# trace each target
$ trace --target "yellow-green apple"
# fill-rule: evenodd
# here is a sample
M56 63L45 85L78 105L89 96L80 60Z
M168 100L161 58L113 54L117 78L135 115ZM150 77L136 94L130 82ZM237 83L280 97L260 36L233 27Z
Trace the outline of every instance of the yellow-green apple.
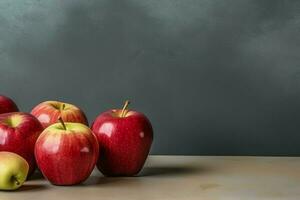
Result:
M35 154L37 163L43 175L54 185L74 185L82 182L88 178L95 166L98 158L99 148L97 140L90 128L83 124L79 123L65 122L59 117L60 123L55 123L44 130L37 140L35 148Z
M0 151L0 190L15 190L19 188L25 181L27 177L29 169L29 166L26 160L22 157L16 154L15 153L2 151L1 153Z
M128 110L127 107L130 101L126 101L123 109L117 109L109 110L99 115L92 124L92 131L96 134L100 148L100 152L97 167L105 176L129 176L136 175L142 168L148 155L153 139L153 130L150 122L144 114L136 111Z
M13 152L21 156L26 159L29 165L29 172L30 176L34 170L36 165L35 160L34 153L34 149L35 143L38 137L43 130L43 128L39 121L33 116L31 114L19 112L15 112L9 113L0 114L0 151L6 151Z
M32 116L33 115L40 121L44 128L45 128L57 122L60 117L66 122L74 122L81 123L87 125L88 125L87 119L84 113L81 109L74 105L67 103L56 101L46 101L39 104L35 107L33 109L31 112Z
M17 112L18 111L18 107L17 106L12 99L9 98L5 96L1 95L0 96L0 114L5 113L13 112Z

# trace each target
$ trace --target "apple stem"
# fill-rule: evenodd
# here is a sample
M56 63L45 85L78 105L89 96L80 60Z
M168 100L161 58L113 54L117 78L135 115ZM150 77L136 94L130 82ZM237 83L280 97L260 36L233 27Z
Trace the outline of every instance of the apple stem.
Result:
M20 185L20 183L14 175L12 178L12 180L18 185Z
M128 100L126 100L122 109L120 116L123 117L125 116L126 112L126 110L128 106L130 103L130 101Z
M59 120L59 121L62 125L65 131L66 130L67 130L64 122L62 118L60 116L58 120Z
M61 111L64 110L65 106L65 104L62 104L61 108L60 109Z

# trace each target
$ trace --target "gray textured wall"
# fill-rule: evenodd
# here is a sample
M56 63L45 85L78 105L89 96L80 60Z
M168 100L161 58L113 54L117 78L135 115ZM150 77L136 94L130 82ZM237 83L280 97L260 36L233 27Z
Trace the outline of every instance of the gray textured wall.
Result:
M126 98L132 99L132 107L145 113L152 120L155 131L155 141L151 152L155 154L190 154L277 155L300 155L300 1L259 0L255 1L237 0L114 0L74 1L0 0L0 92L14 98L22 110L28 111L36 104L47 99L56 99L77 104L85 110L90 120L102 111L120 106Z

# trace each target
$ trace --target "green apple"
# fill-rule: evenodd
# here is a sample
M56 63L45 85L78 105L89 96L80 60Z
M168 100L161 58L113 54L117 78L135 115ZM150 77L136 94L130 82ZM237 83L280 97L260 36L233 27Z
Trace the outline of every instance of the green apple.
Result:
M19 188L25 181L27 177L29 169L29 165L26 160L22 157L14 153L2 151L1 153L0 151L0 190L15 190Z

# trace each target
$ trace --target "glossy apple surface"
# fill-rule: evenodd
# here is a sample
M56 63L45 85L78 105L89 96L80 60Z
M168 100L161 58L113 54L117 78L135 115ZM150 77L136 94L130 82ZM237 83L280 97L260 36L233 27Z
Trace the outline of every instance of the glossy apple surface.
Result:
M97 165L98 169L106 176L129 176L136 175L142 168L148 155L153 139L153 133L151 124L147 117L141 113L134 111L127 111L124 117L120 117L121 110L110 110L99 115L94 122L92 126L92 131L96 134L100 148L99 159Z
M12 99L9 98L5 96L1 95L0 96L0 114L5 113L13 112L17 112L18 111L18 107L17 106Z
M15 113L10 113L0 114L0 151L6 151L13 152L21 156L26 159L30 167L29 174L30 174L34 171L36 164L35 165L34 149L35 143L43 128L39 121L33 116L29 114L25 113L17 112L13 112Z
M29 166L26 160L22 157L14 153L10 152L1 151L0 154L0 190L15 190L19 188L25 181L27 177L29 169Z
M71 123L65 122L65 127L60 123L53 124L44 130L36 142L35 150L35 154L38 166L44 176L54 185L74 185L82 182L88 178L96 164L99 152L99 146L96 138L90 128L80 123Z
M81 109L74 105L67 103L56 101L47 101L39 104L35 107L33 109L31 112L32 116L33 115L40 121L44 128L48 127L52 124L57 123L59 117L60 117L66 122L73 122L82 123L86 125L88 125L87 119L84 113Z

